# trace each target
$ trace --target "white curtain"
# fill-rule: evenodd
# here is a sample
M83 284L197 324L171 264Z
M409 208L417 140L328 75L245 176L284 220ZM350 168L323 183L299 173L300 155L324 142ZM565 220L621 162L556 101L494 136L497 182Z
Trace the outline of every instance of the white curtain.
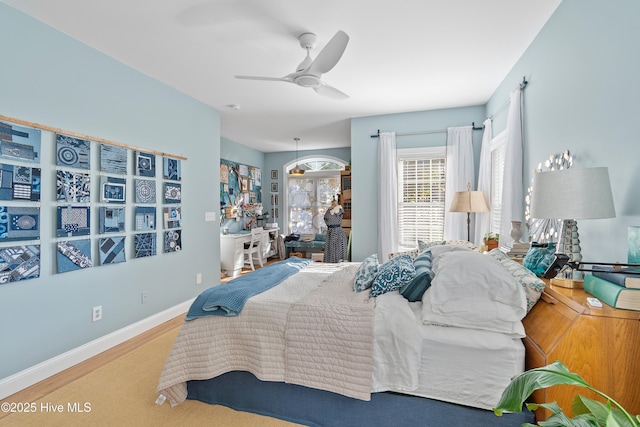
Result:
M491 144L493 136L492 133L492 120L489 118L484 121L484 127L481 150L479 165L478 182L477 190L482 192L489 207L491 202ZM474 245L481 246L486 233L490 231L490 224L491 216L490 212L475 213L475 231L473 241Z
M475 183L474 176L474 163L472 137L473 130L471 125L462 127L447 128L447 146L445 180L446 184L445 193L445 212L444 235L444 240L467 240L467 213L448 212L456 192L461 191L466 191L469 183L473 189Z
M396 136L395 132L384 132L379 134L378 155L378 213L379 217L378 226L378 240L377 249L378 259L381 263L387 260L390 253L397 252L398 246L398 237L397 226L398 222L397 213L397 166L396 143Z
M511 92L510 97L510 104L507 121L506 134L505 161L502 200L502 207L500 223L500 245L503 246L511 247L513 240L510 236L511 224L512 220L522 221L524 216L523 191L523 139L521 93L520 86Z

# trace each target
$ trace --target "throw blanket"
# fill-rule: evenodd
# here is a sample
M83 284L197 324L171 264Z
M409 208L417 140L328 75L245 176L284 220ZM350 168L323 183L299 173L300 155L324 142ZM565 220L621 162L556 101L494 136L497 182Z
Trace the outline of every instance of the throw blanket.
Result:
M358 326L352 330L353 326L370 316L354 306L363 305L373 314L375 301L363 295L335 302L342 292L334 298L319 294L319 303L315 307L311 298L306 298L322 286L338 287L338 275L344 279L341 285L352 293L354 275L359 263L343 263L337 264L313 263L297 274L285 280L279 285L249 299L241 313L236 317L218 316L208 316L184 323L169 354L158 384L157 392L167 397L173 407L187 398L187 381L209 379L230 371L239 370L251 372L261 380L282 382L289 378L303 385L315 387L319 384L307 378L298 379L301 374L296 370L312 361L301 362L294 360L305 347L316 346L309 338L321 336L327 311L339 311L338 317L329 322L342 331L333 338L330 347L336 358L324 363L321 359L327 357L326 352L318 352L316 362L324 365L320 369L324 372L338 370L335 364L338 359L342 371L351 373L327 380L330 384L321 388L354 397L370 399L370 388L364 397L362 385L371 381L372 371L365 366L373 362L366 359L366 349L373 341L373 323L369 328ZM300 317L304 308L309 310L308 319L302 327L290 323L289 312L294 309L291 318ZM337 357L337 348L342 352L342 357ZM337 324L340 317L345 319L341 325ZM291 359L292 367L288 366L287 358ZM348 319L349 314L358 317ZM364 343L370 340L370 344L351 344Z
M330 391L363 400L369 400L372 387L374 315L375 300L369 297L367 292L357 293L353 291L353 286L345 286L345 283L353 283L356 270L352 267L336 272L324 281L322 285L301 300L293 304L289 311L286 333L286 371L285 382Z
M310 264L311 260L293 257L283 261L277 262L235 279L225 284L210 288L201 293L192 304L184 320L193 320L199 317L215 315L220 316L236 316L240 313L248 299L273 287Z

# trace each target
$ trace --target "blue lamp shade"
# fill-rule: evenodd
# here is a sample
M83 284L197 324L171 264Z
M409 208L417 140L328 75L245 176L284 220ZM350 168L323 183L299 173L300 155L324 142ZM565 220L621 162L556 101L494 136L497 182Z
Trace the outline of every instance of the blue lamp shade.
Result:
M531 217L539 219L561 219L566 220L612 218L616 217L608 171L607 167L597 167L593 168L574 168L555 171L539 172L534 175L531 199Z

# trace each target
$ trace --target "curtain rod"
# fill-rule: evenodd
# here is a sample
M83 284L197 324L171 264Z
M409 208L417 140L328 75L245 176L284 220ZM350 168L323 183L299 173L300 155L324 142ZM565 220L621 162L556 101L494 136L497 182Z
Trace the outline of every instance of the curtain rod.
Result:
M404 136L421 135L428 134L445 133L447 132L446 128L441 130L424 131L408 132L400 133L396 133L396 136ZM485 127L482 126L478 127L475 126L475 122L472 122L472 129L475 130L481 130ZM380 130L378 130L376 135L371 135L371 138L378 138L380 134Z
M510 104L510 97L505 100L505 101L494 113L489 116L490 119L493 119L495 115L502 111L504 108ZM520 86L521 91L524 91L528 84L528 82L524 76L523 79L519 86Z

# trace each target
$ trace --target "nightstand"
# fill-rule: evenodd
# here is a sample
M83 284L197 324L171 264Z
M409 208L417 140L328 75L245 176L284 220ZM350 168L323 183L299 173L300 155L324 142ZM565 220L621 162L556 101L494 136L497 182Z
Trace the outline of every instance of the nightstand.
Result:
M577 373L592 386L613 398L632 414L640 414L640 387L638 382L640 378L640 312L615 309L603 303L603 308L591 308L585 300L589 295L582 289L571 289L553 286L546 279L547 285L541 299L523 320L527 336L524 340L526 351L526 369L544 366L556 360L563 362L571 372ZM529 400L538 403L557 402L567 414L571 414L571 404L575 395L580 394L593 399L601 400L597 395L582 387L570 386L555 386L550 388L536 391ZM547 417L542 413L535 414L543 419Z

